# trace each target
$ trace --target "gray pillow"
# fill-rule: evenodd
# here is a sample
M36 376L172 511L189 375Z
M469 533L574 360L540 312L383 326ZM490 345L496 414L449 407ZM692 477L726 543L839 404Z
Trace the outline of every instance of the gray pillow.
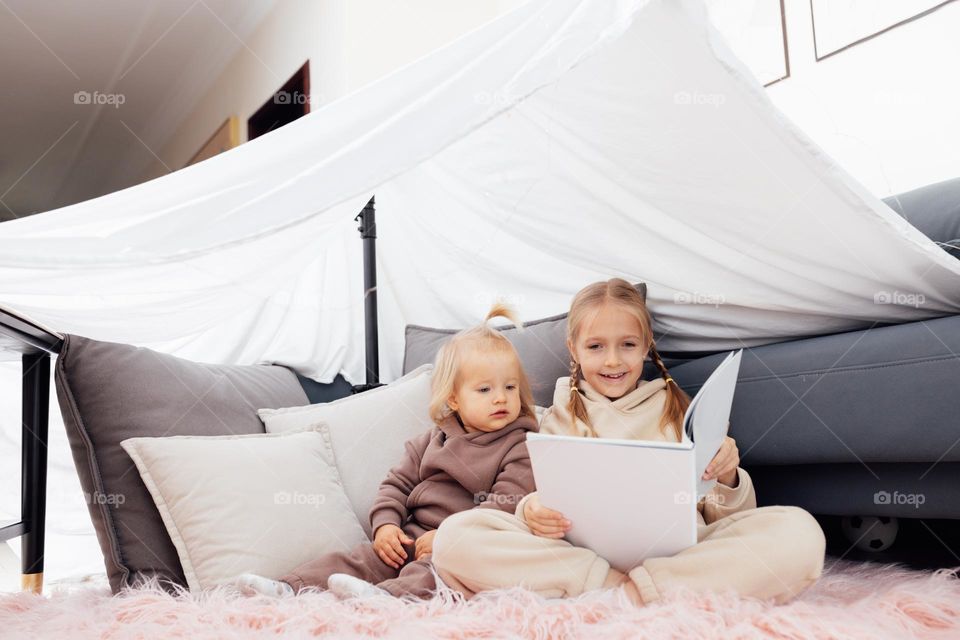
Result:
M256 410L266 407L275 408L307 403L307 398L292 371L279 366L236 366L201 364L142 348L67 335L56 363L55 378L57 393L75 464L104 557L112 592L156 575L165 584L186 585L181 563L153 500L142 481L133 461L121 447L119 442L132 437L185 435L200 436L264 433L264 429Z
M552 406L553 391L557 379L569 373L570 356L566 347L566 313L524 324L525 330L521 333L511 325L501 330L514 345L530 381L536 404L543 406ZM458 330L437 329L409 324L405 330L405 349L403 370L405 374L426 363L432 363L440 346Z
M536 405L547 407L553 405L553 395L557 379L569 375L570 355L566 346L566 325L567 313L525 323L522 333L510 324L501 330L515 347L530 381ZM439 329L407 324L405 331L405 349L403 367L404 374L426 363L432 363L442 343L458 331L451 329ZM635 285L646 300L646 283Z

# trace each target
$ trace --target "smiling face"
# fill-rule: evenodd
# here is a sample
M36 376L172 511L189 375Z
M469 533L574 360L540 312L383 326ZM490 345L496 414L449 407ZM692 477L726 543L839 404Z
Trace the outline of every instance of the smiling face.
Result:
M644 340L639 319L617 303L606 303L584 316L572 343L567 343L571 353L580 366L583 377L590 386L611 400L621 397L636 388L649 347Z
M447 400L448 407L457 413L467 432L491 432L496 431L514 422L519 416L521 409L520 387L521 379L520 365L513 353L503 350L479 352L473 349L463 356L460 368L461 374L458 378L453 394Z

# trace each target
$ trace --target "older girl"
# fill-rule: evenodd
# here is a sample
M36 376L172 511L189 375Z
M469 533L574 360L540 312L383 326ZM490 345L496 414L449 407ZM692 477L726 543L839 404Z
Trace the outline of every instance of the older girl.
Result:
M825 536L815 519L803 509L790 506L757 507L752 479L739 465L739 455L734 440L728 437L706 470L705 479L717 478L716 486L698 505L698 543L670 557L649 558L624 575L589 549L577 547L562 539L572 524L532 494L519 503L516 513L470 511L455 515L443 522L434 541L434 563L444 582L469 596L481 590L521 585L548 597L576 596L593 589L622 587L637 605L656 601L671 588L686 587L696 590L733 589L744 595L784 602L817 581L824 562ZM596 437L680 441L683 416L690 400L672 379L654 345L650 316L643 297L631 284L619 278L587 286L575 296L569 313L567 345L572 356L571 377L558 379L552 408L542 417L541 432ZM644 361L649 355L662 375L650 381L641 380Z

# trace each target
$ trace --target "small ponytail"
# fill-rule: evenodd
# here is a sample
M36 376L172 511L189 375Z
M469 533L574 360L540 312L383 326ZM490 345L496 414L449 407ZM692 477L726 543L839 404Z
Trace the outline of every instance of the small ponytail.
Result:
M484 320L483 324L486 325L491 320L498 317L504 318L511 321L519 333L523 331L522 323L519 320L514 311L508 306L500 302L495 302L491 307Z

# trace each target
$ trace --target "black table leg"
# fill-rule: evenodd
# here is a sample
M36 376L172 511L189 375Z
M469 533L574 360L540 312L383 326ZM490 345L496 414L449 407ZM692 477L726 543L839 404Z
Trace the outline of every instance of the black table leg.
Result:
M46 489L49 401L50 355L45 352L22 355L22 449L21 514L27 531L21 538L22 558L22 569L21 586L24 591L42 592L43 582Z

